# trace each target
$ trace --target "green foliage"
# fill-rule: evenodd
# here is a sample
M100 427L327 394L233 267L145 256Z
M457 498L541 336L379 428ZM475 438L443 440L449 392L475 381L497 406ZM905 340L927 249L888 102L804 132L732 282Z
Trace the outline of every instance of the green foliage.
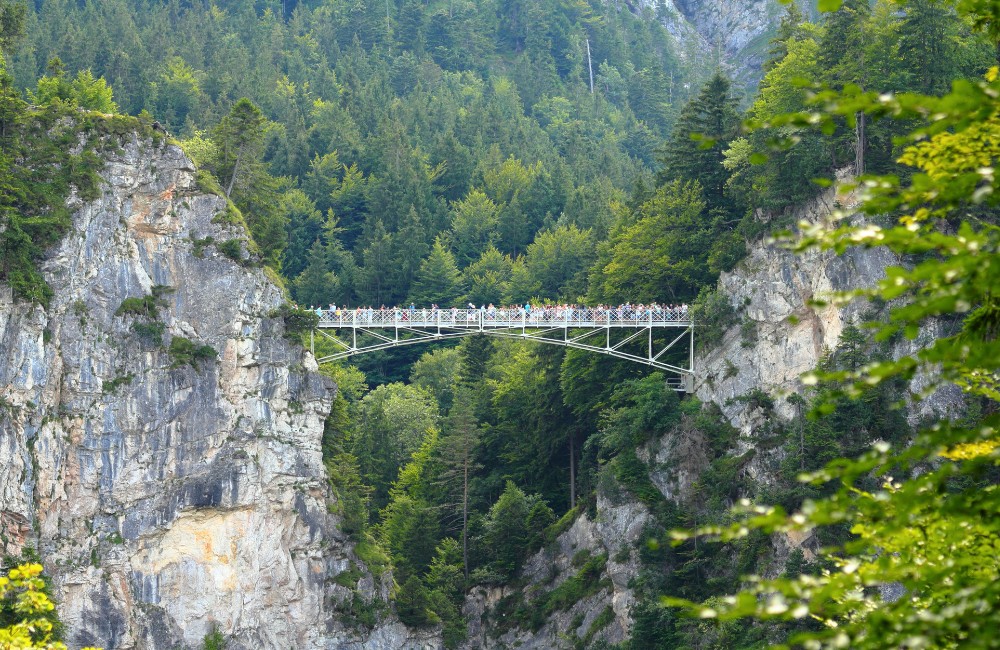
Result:
M111 380L110 381L106 380L102 382L102 393L109 394L115 392L118 387L130 383L134 378L134 374L129 373L124 375L118 376Z
M605 588L610 587L610 579L602 578L607 562L607 554L601 554L591 558L582 566L578 572L563 582L545 596L541 608L546 618L555 612L569 609L577 603Z
M319 317L314 310L301 309L287 303L283 303L268 316L272 318L281 318L285 327L285 335L295 338L316 328L319 322Z
M369 537L365 537L357 542L355 546L354 551L358 558L368 569L375 577L380 577L391 565L391 559L379 545Z
M714 277L708 265L709 252L723 229L722 217L707 215L700 185L696 182L674 181L661 186L608 241L604 258L599 258L592 280L592 287L599 299L614 302L624 301L673 303L692 300L700 288L708 284Z
M104 78L95 78L90 70L81 70L72 81L66 80L63 62L57 57L48 62L48 75L40 78L35 92L29 92L30 103L41 106L53 104L55 102L64 103L69 106L102 113L118 113L118 108L112 98L112 90Z
M43 568L40 564L28 562L10 569L0 579L0 599L3 603L0 613L0 640L10 647L28 650L66 650L66 646L59 640L59 623L51 596L51 587L41 576ZM81 650L98 650L95 648L84 648Z
M710 350L719 344L727 330L737 322L736 311L726 295L720 291L704 288L692 305L690 313L692 321L696 324L697 344L702 351Z
M115 316L132 315L153 319L158 318L160 307L166 307L168 303L163 297L174 290L172 288L162 285L157 285L152 288L151 293L145 296L126 298L115 311Z
M742 617L795 622L811 617L826 625L797 633L789 640L811 647L885 648L911 644L926 647L992 647L997 620L997 528L996 451L999 447L995 413L964 422L938 423L913 435L905 446L881 439L854 459L840 458L803 477L805 485L822 492L791 516L781 507L759 508L740 516L734 525L703 529L726 542L757 532L850 529L851 536L838 536L822 556L833 568L821 574L755 581L735 598L694 607L701 616L731 620ZM816 415L837 427L836 415L845 409L856 431L857 411L864 410L878 424L887 410L879 391L929 370L929 391L947 382L959 385L969 396L995 404L1000 398L995 379L1000 363L996 335L997 310L991 288L997 282L998 228L968 216L977 204L994 205L992 181L973 179L982 160L992 158L997 109L998 77L995 67L981 83L956 82L945 96L862 94L853 88L825 94L811 121L834 133L839 120L855 120L859 113L914 121L898 163L912 167L907 178L883 176L866 183L860 208L869 215L894 211L902 215L889 227L833 221L831 225L803 224L800 248L825 248L841 252L850 246L884 246L897 255L913 256L913 266L888 269L879 285L837 296L840 302L860 296L887 301L899 299L886 322L873 325L881 341L899 333L915 338L922 323L944 316L961 318L961 329L897 360L871 360L856 333L846 331L842 368L835 360L805 380L811 386L823 379ZM1000 10L995 4L958 2L956 6L972 24L995 24ZM873 586L897 582L908 596L885 600ZM831 445L830 434L816 429L807 444ZM841 74L857 63L837 56ZM844 12L864 10L855 3L844 3ZM896 432L898 424L885 422L886 430ZM835 54L843 45L827 41Z
M736 134L739 126L739 117L736 111L736 100L730 92L731 83L721 72L717 72L702 89L698 97L690 101L684 108L679 117L673 133L663 152L661 178L662 182L673 181L697 182L702 186L704 202L709 210L717 209L728 210L734 208L725 192L728 174L723 165L723 152Z
M409 301L421 306L428 307L433 304L437 304L443 307L455 305L464 292L463 279L453 256L439 238L434 244L428 257L421 262L412 288L409 295Z
M488 569L479 575L505 580L512 578L523 560L544 542L544 529L553 522L554 517L544 502L536 495L529 496L509 481L503 492L490 509L485 525L480 548Z
M593 620L587 630L585 636L581 639L583 647L588 647L597 633L598 633L612 623L615 619L615 613L613 608L609 605Z
M356 429L347 441L347 449L358 458L362 478L366 484L374 487L372 502L374 508L380 510L389 503L389 486L396 481L402 468L425 441L429 433L437 430L439 409L430 395L418 387L396 383L380 386L366 395L358 404ZM434 541L428 542L433 550Z
M594 244L590 230L581 230L574 225L559 227L553 230L540 232L528 247L525 255L517 260L512 269L510 292L512 301L522 303L536 296L542 296L556 300L576 301L586 293L587 283L587 272L594 259Z
M0 56L9 52L15 48L24 36L25 32L25 21L27 13L27 6L23 3L16 0L5 0L0 6Z
M227 646L226 640L223 634L217 629L214 629L204 637L203 644L203 650L225 650Z
M168 348L168 353L172 360L171 368L178 368L184 365L190 365L197 371L200 361L213 360L217 358L218 352L211 346L207 344L199 345L184 337L174 336L171 340L170 344Z
M504 299L511 294L510 285L512 277L513 262L509 257L504 255L493 246L489 246L477 260L464 269L465 283L468 288L468 292L462 300L479 305L501 304Z
M457 348L446 348L432 351L424 354L414 365L410 377L410 382L414 385L423 388L433 396L442 413L446 414L450 409L453 403L455 386L458 381L458 374L461 361L461 354Z
M244 259L243 256L242 241L239 239L230 239L217 244L217 249L226 257L238 263L243 263Z

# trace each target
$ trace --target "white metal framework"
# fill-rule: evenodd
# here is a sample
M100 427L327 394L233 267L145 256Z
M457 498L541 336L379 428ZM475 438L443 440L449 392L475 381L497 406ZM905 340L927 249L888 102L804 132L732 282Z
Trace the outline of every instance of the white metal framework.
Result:
M675 379L669 383L677 390L692 391L694 367L694 329L685 307L654 307L585 308L557 307L502 309L345 309L317 310L319 321L316 331L339 347L338 352L316 359L321 363L393 347L438 341L477 334L534 341L590 351L644 364L671 373ZM688 368L664 362L664 354L683 342L688 345Z

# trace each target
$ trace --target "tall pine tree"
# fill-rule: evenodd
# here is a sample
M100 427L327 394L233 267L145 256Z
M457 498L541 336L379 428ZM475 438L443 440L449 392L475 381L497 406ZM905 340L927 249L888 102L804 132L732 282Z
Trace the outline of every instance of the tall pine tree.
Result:
M661 157L663 168L658 176L658 184L662 185L674 180L697 181L702 185L704 199L709 209L721 208L729 212L734 207L725 194L725 186L730 174L723 166L724 152L733 138L737 135L740 122L736 100L731 93L731 82L719 71L703 87L699 96L688 103L683 110Z
M419 306L426 307L437 303L443 307L454 305L458 299L464 292L462 276L452 254L438 237L435 242L428 257L421 263L409 295L409 301Z

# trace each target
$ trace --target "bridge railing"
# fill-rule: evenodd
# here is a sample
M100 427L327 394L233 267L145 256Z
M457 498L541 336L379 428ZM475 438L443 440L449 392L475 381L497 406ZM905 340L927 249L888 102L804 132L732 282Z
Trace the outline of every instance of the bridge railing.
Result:
M527 311L523 308L509 309L406 308L390 309L316 309L320 327L333 328L372 328L415 327L419 328L440 327L478 329L520 327L605 327L609 326L634 327L688 325L690 321L687 305L673 307L631 308L624 307L602 308L539 307Z

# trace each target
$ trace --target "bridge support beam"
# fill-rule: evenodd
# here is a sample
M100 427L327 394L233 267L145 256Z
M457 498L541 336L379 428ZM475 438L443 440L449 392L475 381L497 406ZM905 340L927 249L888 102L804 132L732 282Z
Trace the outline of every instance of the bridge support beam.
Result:
M638 320L630 323L598 322L579 324L551 320L530 324L524 315L511 323L484 322L482 314L464 321L453 317L448 323L442 323L440 312L431 319L393 318L393 322L381 323L322 324L310 334L310 348L315 356L315 331L338 347L337 352L316 359L319 364L384 349L474 335L481 335L538 342L594 352L645 365L670 374L668 385L671 389L690 394L695 391L695 346L694 325L691 321L677 322L666 325ZM668 358L667 352L687 343L687 368L667 362L662 358L678 359L679 354ZM351 338L337 336L336 329L351 329ZM659 344L654 334L655 328L661 335L674 332ZM600 340L591 338L604 333L603 347ZM612 341L612 329L618 332Z

